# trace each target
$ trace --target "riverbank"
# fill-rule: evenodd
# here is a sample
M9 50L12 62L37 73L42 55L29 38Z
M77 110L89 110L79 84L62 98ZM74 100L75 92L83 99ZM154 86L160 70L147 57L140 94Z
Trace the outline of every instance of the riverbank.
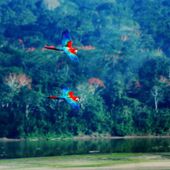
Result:
M152 135L144 136L109 136L105 135L107 136L76 136L72 138L76 140L91 139L138 139L153 138L170 138L169 134L168 136L156 136Z
M23 170L21 169L28 170L62 170L66 169L73 170L105 170L109 170L113 169L120 170L126 169L127 170L162 170L162 169L166 170L170 169L170 153L151 154L131 153L114 153L110 154L102 154L76 155L62 156L48 157L32 158L10 159L0 160L0 170Z
M77 136L61 137L44 137L44 136L42 137L22 138L17 139L13 138L5 138L7 137L0 138L0 141L11 142L9 141L13 142L29 140L31 141L46 140L70 140L68 139L77 140L83 140L100 139L141 139L152 138L150 139L155 138L170 138L169 134L168 136L156 136L152 135L144 136L116 136L102 135L98 135L94 136L96 135L89 136L83 135L85 136Z

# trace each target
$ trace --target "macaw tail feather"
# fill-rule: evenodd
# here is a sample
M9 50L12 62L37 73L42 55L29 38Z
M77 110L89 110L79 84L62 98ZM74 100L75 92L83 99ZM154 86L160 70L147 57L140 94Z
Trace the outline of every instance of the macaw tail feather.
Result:
M56 46L49 46L45 45L44 48L46 49L59 51L64 51L60 49L55 47Z
M56 96L48 96L49 99L58 99L58 97Z

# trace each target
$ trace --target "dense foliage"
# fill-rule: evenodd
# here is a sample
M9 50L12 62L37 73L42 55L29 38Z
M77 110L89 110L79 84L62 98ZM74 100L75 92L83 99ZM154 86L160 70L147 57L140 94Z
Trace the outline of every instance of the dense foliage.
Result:
M11 0L0 0L0 91L1 95L0 100L0 137L25 137L33 134L38 135L47 135L51 134L58 135L69 134L74 135L89 134L107 134L124 136L129 135L170 134L170 61L169 57L170 53L169 43L170 45L169 21L170 5L169 0L148 1L144 0L91 0L87 1L73 0ZM61 34L64 29L69 29L73 39L74 45L80 48L78 55L80 59L80 63L76 64L70 61L64 54L42 49L45 44L54 44L59 45L61 42ZM71 108L67 103L48 100L47 96L53 94L59 94L63 86L67 86L81 97L81 109L78 111Z

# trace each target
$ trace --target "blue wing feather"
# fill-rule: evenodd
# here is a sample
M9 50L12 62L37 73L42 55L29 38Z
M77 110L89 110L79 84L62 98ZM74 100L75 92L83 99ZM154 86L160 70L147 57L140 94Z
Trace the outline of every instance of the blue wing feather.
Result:
M66 31L63 31L62 36L62 46L67 46L67 43L70 41L72 41L71 38L70 34L68 30L64 30Z
M62 97L64 98L68 98L69 94L69 90L70 91L68 88L64 88L62 91Z
M71 108L78 109L80 108L79 104L70 98L67 98L66 101L73 107Z

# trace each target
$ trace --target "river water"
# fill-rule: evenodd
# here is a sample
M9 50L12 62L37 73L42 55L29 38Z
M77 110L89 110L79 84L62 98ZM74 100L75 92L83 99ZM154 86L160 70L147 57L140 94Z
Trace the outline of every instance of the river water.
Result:
M94 139L86 140L50 140L28 141L0 141L0 159L9 158L16 158L31 157L50 156L65 155L82 154L105 153L113 153L117 152L128 153L147 153L166 152L170 152L170 138L145 138L143 139L106 139L98 140Z

